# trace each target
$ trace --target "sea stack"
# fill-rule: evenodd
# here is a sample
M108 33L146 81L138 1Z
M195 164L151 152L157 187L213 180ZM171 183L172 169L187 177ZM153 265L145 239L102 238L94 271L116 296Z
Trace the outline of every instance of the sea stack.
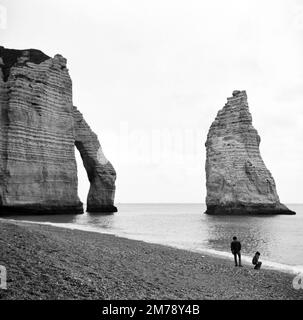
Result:
M252 119L248 105L246 91L235 90L225 105L218 113L209 130L206 143L206 180L207 194L206 201L207 209L206 214L226 214L230 215L243 214L296 214L280 202L276 189L275 182L270 172L266 167L261 157L259 147L260 141L260 137L252 124Z
M81 115L73 105L72 98L72 82L66 66L66 59L60 55L56 55L52 58L35 49L22 50L6 49L0 46L0 214L14 213L29 214L68 214L83 213L83 206L79 199L77 192L78 183L75 153L75 146L79 149L91 184L91 188L88 197L88 209L101 212L113 212L118 211L114 205L115 183L116 174L113 167L104 156L97 137L91 130Z

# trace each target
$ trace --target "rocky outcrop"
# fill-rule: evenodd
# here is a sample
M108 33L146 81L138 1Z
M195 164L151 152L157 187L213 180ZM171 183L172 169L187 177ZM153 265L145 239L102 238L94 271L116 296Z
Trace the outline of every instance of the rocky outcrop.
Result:
M284 205L280 203L274 179L262 160L259 149L260 137L255 129L252 125L252 118L248 107L246 91L234 91L232 97L228 98L224 107L219 111L215 120L210 127L205 145L207 153L206 158L206 180L207 194L206 201L207 209L206 213L211 214L296 214Z
M31 214L38 213L44 214L65 213L83 213L83 206L77 195L77 167L75 157L75 144L78 144L79 130L78 118L74 118L74 108L72 102L72 83L66 65L66 59L59 55L51 58L38 50L13 50L0 47L0 212L27 213ZM94 192L90 205L102 203L106 204L108 198L103 198L106 193L103 189L99 189L94 185ZM89 138L82 140L83 148L91 148L91 143L96 144L96 137L92 135L88 137L94 138L94 142L90 142ZM98 171L102 177L103 171L94 168L95 163L90 163L88 175ZM114 170L110 187L114 190ZM112 206L113 200L113 195L108 205ZM98 155L99 144L95 151ZM104 180L108 181L107 174ZM98 185L103 188L102 184Z
M92 131L77 108L73 106L73 111L75 135L75 144L81 155L85 169L86 169L90 185L89 193L87 199L87 210L91 212L116 212L117 208L114 206L115 184L116 174L112 165L104 155L96 134Z

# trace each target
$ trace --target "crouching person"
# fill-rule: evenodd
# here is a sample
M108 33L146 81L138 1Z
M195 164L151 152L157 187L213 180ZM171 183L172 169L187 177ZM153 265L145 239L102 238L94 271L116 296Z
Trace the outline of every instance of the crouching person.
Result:
M260 252L257 251L254 256L252 260L252 264L255 265L254 269L259 270L261 267L262 263L263 262L259 261L260 256Z

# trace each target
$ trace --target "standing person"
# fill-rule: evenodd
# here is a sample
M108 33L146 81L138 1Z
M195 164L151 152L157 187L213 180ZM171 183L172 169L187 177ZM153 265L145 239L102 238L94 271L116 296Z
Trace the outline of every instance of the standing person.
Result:
M254 269L259 270L261 267L262 263L263 262L259 261L260 256L260 252L257 251L254 256L252 260L252 264L255 265Z
M241 244L239 240L238 242L236 235L235 237L234 235L233 240L231 243L231 251L234 256L235 266L237 266L242 267L241 260ZM239 265L237 261L237 256L238 256L239 261Z

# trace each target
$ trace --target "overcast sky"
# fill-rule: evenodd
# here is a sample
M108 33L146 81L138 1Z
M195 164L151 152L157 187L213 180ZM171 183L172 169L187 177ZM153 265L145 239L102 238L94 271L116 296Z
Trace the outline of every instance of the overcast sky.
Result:
M233 1L169 0L88 0L84 1L50 0L0 0L0 44L9 48L37 48L52 56L59 53L66 57L73 82L73 100L91 127L98 135L105 154L117 170L117 183L116 202L204 202L206 193L205 182L205 143L207 132L218 110L222 108L234 89L246 90L253 119L253 124L261 136L261 153L265 162L275 179L280 200L286 203L302 203L303 159L303 1L289 0L237 0ZM86 174L77 155L79 171L79 194L84 203L89 185Z

